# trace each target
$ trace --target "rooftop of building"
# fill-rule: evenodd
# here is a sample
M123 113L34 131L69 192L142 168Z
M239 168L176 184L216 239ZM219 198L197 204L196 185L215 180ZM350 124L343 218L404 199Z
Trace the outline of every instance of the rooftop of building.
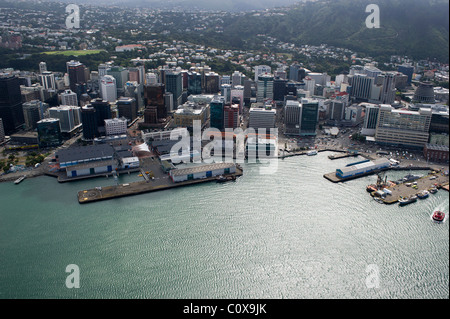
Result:
M60 150L56 154L56 155L60 163L72 162L77 161L93 159L99 159L111 157L114 155L114 149L111 145L107 144L97 144L99 145L78 146Z

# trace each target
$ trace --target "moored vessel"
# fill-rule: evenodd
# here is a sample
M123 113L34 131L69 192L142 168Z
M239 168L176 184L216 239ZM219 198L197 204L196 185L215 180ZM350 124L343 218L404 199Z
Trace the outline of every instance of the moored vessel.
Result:
M397 201L399 201L399 205L402 206L412 203L417 201L417 196L415 195L412 196L404 198L401 198Z
M14 181L16 182L13 183L17 184L21 183L26 177L25 175L21 177Z
M426 190L424 190L420 192L417 195L418 198L420 199L424 199L428 197L429 196L429 192Z

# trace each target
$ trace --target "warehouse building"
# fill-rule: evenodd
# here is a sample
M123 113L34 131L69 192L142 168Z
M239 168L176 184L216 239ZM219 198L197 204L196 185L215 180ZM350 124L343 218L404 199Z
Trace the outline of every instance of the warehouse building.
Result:
M354 176L361 175L381 169L390 167L390 161L385 158L381 158L373 161L363 162L358 164L347 166L343 168L336 170L336 176L340 178L345 178Z
M230 174L236 172L236 165L233 163L214 163L216 164L205 165L192 167L188 168L174 169L170 170L169 175L173 182L180 182L190 180L199 179L203 179L215 176L219 176L225 174Z
M92 145L77 147L72 147L64 149L58 151L55 156L60 166L60 169L63 169L67 167L85 163L90 162L102 161L107 160L112 160L114 155L114 149L111 145L105 144L101 144L97 145Z
M72 177L70 178L76 177L90 175L106 173L110 173L117 168L116 160L103 160L101 161L89 162L81 164L73 165L66 168L67 177Z

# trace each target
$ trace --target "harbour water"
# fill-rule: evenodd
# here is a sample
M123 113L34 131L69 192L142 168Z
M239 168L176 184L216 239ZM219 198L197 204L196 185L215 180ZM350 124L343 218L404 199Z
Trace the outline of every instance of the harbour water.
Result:
M370 176L343 183L334 184L323 178L323 174L359 159L351 158L330 161L326 151L314 156L299 156L280 160L276 174L260 175L259 164L243 164L244 175L235 182L221 183L208 183L82 205L77 203L78 190L114 184L114 179L100 178L61 184L51 177L30 178L17 185L11 183L0 183L0 298L449 298L449 222L435 223L429 217L436 208L449 213L448 192L444 190L404 207L379 204L366 192L365 186L376 181L376 176ZM80 268L80 288L66 288L66 267L74 263ZM140 179L136 173L119 177L120 182L125 183ZM373 269L377 269L378 287L368 284L368 278L374 276ZM408 172L388 173L388 179L396 180Z

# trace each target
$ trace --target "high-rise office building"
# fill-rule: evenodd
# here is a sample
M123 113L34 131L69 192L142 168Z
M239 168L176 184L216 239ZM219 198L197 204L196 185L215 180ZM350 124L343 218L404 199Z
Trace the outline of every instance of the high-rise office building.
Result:
M175 110L180 104L181 106L182 90L183 90L182 83L182 77L180 72L172 71L168 72L166 72L165 77L166 92L169 92L173 94L173 104Z
M148 85L154 84L158 83L158 79L156 74L154 73L147 73L146 76L146 80L145 84Z
M244 103L245 105L249 105L252 97L252 91L253 83L254 83L251 79L248 79L244 80Z
M223 97L215 96L211 102L210 103L210 127L213 127L223 131L224 128L224 110L225 100Z
M123 95L124 91L124 86L125 84L128 80L128 71L126 68L118 66L114 66L107 70L107 75L110 75L114 77L116 81L117 95L119 96Z
M259 66L255 66L254 73L255 71L255 82L257 82L260 75L267 74L271 74L271 67L266 65L257 65Z
M173 94L169 92L167 92L164 94L165 110L166 108L167 112L171 112L175 111L175 109L173 99Z
M112 67L108 64L99 64L98 69L98 74L100 81L102 77L108 74L108 72L107 74L108 70Z
M188 84L187 91L189 95L197 95L202 93L202 76L200 73L194 72L189 72L188 75Z
M61 105L65 105L78 106L78 101L77 94L74 92L70 90L65 90L64 92L60 94L61 98Z
M302 110L301 104L296 100L287 100L285 104L284 127L284 133L287 135L300 135L300 130Z
M109 102L100 98L98 98L90 101L90 106L94 108L96 112L97 125L99 128L104 126L104 121L112 118L111 106Z
M283 69L285 68L278 68L274 73L274 77L277 78L285 80L287 80L287 72Z
M136 119L138 110L136 100L133 98L126 97L122 97L117 100L118 117L123 117L130 121L130 122Z
M51 89L55 90L56 88L55 78L53 73L48 71L44 71L40 74L39 75L39 80L42 87L43 85L44 89Z
M364 74L356 74L354 75L350 75L348 76L349 82L350 87L351 85L351 96L357 99L364 100L366 101L370 99L372 95L372 91L374 84L374 78L368 76Z
M262 108L256 107L258 108L250 108L249 117L249 128L252 128L256 130L259 128L264 128L268 129L273 128L275 127L276 115L276 109L268 108Z
M414 72L414 68L413 66L404 64L404 65L399 65L397 71L402 73L408 77L408 78L407 82L410 86Z
M223 96L225 100L225 103L227 103L231 102L231 92L232 88L231 84L222 84L221 87L221 96Z
M231 90L230 98L231 104L238 104L239 108L239 112L241 115L243 111L244 99L244 86L238 85L237 85Z
M43 102L36 100L28 102L24 103L23 104L23 109L25 124L25 129L28 130L33 130L37 128L37 122L41 120L41 103Z
M157 124L158 122L158 114L157 107L155 106L149 106L145 108L144 113L144 123L147 124Z
M330 111L329 116L330 114L330 120L337 122L339 122L343 120L344 118L345 107L346 105L344 101L336 100L332 100L331 103L330 107Z
M431 121L432 113L431 109L420 108L419 111L415 111L396 109L389 105L382 105L380 107L375 136L376 143L380 143L421 148L428 142L430 125Z
M258 76L257 89L257 102L262 102L267 99L272 100L273 98L273 82L274 80L273 75L269 74L262 74Z
M21 127L24 123L24 119L22 105L22 100L19 79L17 76L6 74L0 74L0 116L3 120L4 131L6 135L9 135Z
M45 72L47 72L47 67L46 62L40 62L39 65L39 73L42 74Z
M245 78L245 75L238 71L234 71L231 77L231 83L232 87L239 86L237 85L242 86L243 84L243 82Z
M143 93L143 85L140 85L138 82L134 81L128 81L125 83L124 90L124 97L131 97L135 99L137 104L138 110L142 108L143 108L144 104Z
M395 81L395 77L396 77L395 73L391 72L385 72L383 73L378 75L378 79L381 84L382 88L381 87L380 102L382 104L390 104L394 103L396 94Z
M106 75L101 78L100 89L102 99L109 102L115 102L117 99L117 91L116 80L113 76L109 75Z
M300 129L300 136L315 136L317 128L319 117L319 104L317 101L305 99L302 99L301 104L302 109Z
M278 77L279 78L274 78L273 85L273 100L281 102L284 101L284 97L286 94L286 88L288 80L282 79Z
M86 71L87 69L84 64L83 64L78 61L70 60L72 61L70 61L66 63L68 76L69 78L69 87L72 91L76 91L77 89L77 84L81 84L86 83L88 79L87 80Z
M41 148L51 147L55 147L61 145L62 141L62 136L60 126L59 119L51 118L47 118L41 120L37 122L37 127L39 146Z
M299 71L301 67L299 64L292 64L289 68L289 80L294 81L300 81L303 79L299 79Z
M229 128L235 129L239 127L240 123L239 122L239 105L237 104L228 104L224 106L223 113L223 125L224 129Z
M161 83L157 83L144 86L144 103L146 107L152 106L156 106L158 109L158 115L161 119L167 117L167 111L171 111L166 108L164 96L165 94L165 85Z
M0 143L4 142L5 138L5 133L4 129L3 122L2 118L0 118Z
M374 66L375 65L368 64L364 66L363 69L364 74L365 74L369 77L376 79L378 76L382 74L382 71Z
M97 137L99 136L97 122L96 111L93 107L88 105L81 108L81 117L83 128L83 139L86 140L92 140Z
M303 79L304 86L304 90L308 91L310 96L312 96L315 94L315 90L316 84L315 80L308 76Z
M60 127L62 133L69 133L73 131L77 127L81 124L81 119L80 108L77 106L71 106L64 105L56 107L52 107L48 109L50 118L54 118L59 119Z
M143 76L141 74L142 70L141 69L137 67L132 67L134 68L129 68L129 72L128 81L135 82L136 82L139 84L144 84Z
M219 85L222 86L224 84L231 85L231 77L228 75L224 75L220 77L220 81Z
M220 93L220 77L217 73L211 72L206 74L205 75L205 93L208 94L217 94L219 91Z

